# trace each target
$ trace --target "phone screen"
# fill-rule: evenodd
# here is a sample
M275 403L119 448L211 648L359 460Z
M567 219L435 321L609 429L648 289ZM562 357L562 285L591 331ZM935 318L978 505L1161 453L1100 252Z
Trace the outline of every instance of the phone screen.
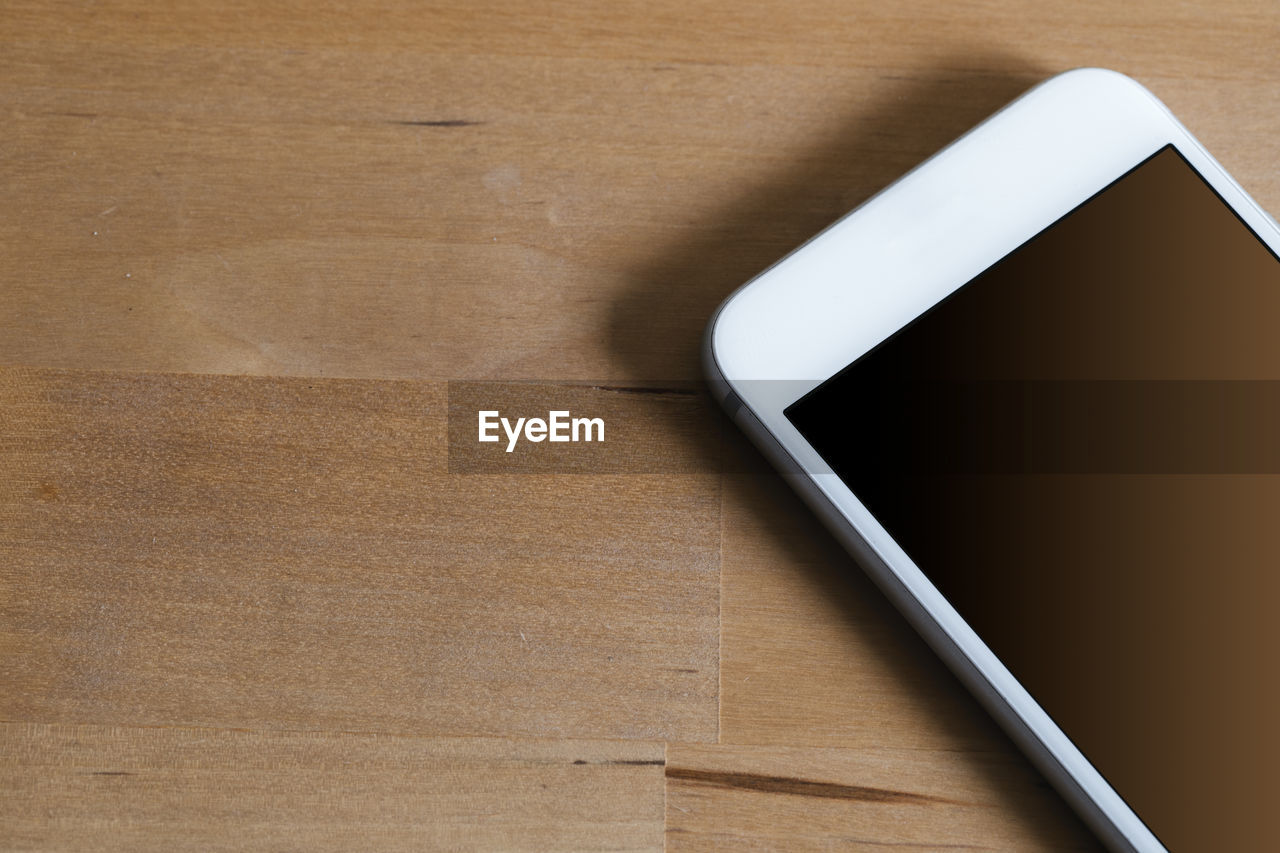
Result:
M1274 844L1280 813L1280 347L1280 262L1172 145L1166 146L787 409L790 420L1034 698L1169 849L1264 849Z

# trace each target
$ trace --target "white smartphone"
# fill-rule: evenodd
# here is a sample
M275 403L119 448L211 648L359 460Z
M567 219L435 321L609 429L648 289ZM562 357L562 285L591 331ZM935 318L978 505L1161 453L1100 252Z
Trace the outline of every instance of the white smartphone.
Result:
M1255 850L1275 847L1280 779L1280 357L1280 229L1149 91L1115 71L1083 69L1056 76L1031 90L735 292L718 310L705 340L705 366L718 399L907 617L1104 841L1115 850Z

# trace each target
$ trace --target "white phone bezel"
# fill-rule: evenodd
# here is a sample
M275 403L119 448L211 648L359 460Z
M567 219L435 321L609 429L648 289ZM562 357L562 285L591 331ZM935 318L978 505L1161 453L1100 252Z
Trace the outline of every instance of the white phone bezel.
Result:
M784 415L785 408L1161 148L1172 144L1272 250L1280 253L1280 229L1152 94L1124 75L1098 68L1064 72L1035 87L735 292L722 304L708 331L703 360L717 396L911 620L1103 839L1116 849L1165 850L1160 842L1022 687L837 476L832 473Z

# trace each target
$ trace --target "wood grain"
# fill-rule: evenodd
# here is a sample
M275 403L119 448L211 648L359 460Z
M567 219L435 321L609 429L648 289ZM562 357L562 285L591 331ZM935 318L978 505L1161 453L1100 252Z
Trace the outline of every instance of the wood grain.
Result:
M1096 850L1099 845L1069 813L1039 776L1008 752L953 752L875 747L850 749L697 745L672 745L667 751L667 849L674 851L719 850L766 850L893 849Z
M444 473L444 388L427 383L143 375L8 369L0 372L0 471L0 600L1 719L16 720L466 734L509 734L696 740L715 739L717 730L718 482L714 475L449 475Z
M674 740L668 821L672 847L915 845L1058 849L1077 845L1080 830L982 714L773 477L448 474L442 411L447 381L485 379L659 386L698 377L697 344L710 311L735 287L1039 79L1073 66L1100 65L1131 73L1154 90L1266 208L1280 209L1280 15L1270 3L1046 2L625 0L621 2L307 3L9 0L0 12L0 365L52 369L0 371L0 719L0 774L7 791L0 845L11 848L329 846L493 848L653 847L653 766L600 768L581 788L560 786L563 760L613 743L450 740L478 734L598 739ZM679 470L705 470L681 413L652 419ZM78 776L136 756L155 778ZM880 802L835 795L866 788L903 794Z
M1159 92L1264 203L1278 204L1276 119L1256 105L1276 102L1276 17L1260 5L1074 4L1069 8L994 3L977 14L934 2L883 10L865 3L729 4L500 4L431 9L389 1L375 14L348 14L336 3L298 15L219 4L164 13L138 4L11 3L0 14L1 169L12 202L0 210L0 362L75 367L358 377L648 379L694 378L697 342L710 311L731 289L1036 81L1068 66L1095 63L1133 72Z
M663 745L636 741L461 739L303 732L270 732L0 723L0 793L6 849L54 849L96 851L292 849L321 850L485 850L538 851L661 850L663 842Z

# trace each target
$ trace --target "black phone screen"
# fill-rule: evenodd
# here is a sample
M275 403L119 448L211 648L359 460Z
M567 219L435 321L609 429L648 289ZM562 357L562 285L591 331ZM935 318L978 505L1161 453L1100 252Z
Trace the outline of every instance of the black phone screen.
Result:
M1175 850L1266 850L1276 844L1280 785L1280 300L1280 262L1173 146L1166 146L787 409L789 419L1050 716L1168 848Z

